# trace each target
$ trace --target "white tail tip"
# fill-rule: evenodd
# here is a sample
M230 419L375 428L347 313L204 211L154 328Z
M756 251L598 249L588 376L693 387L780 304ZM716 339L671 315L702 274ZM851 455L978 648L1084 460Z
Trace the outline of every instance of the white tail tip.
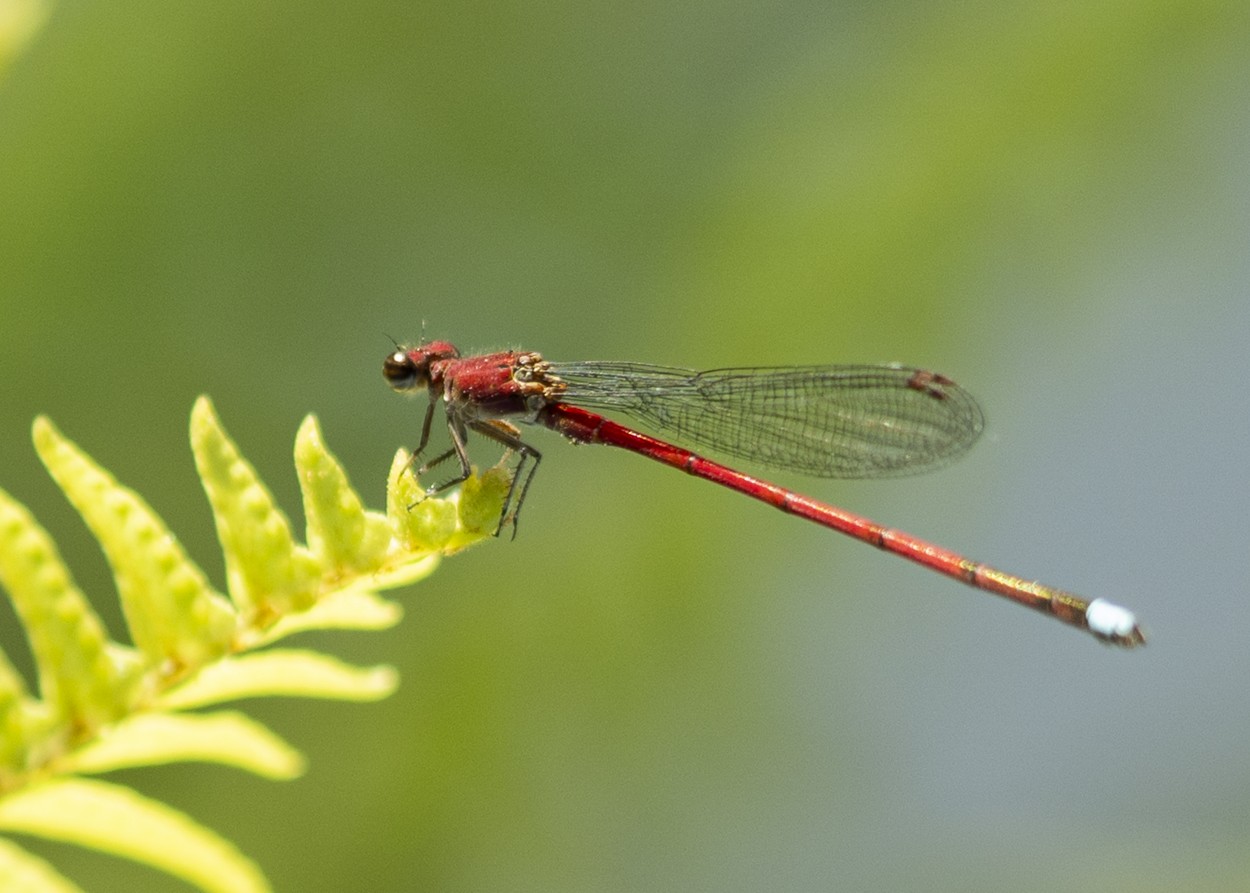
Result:
M1096 599L1088 605L1085 616L1088 629L1101 638L1121 644L1141 644L1144 640L1135 616L1132 612L1118 605L1103 599Z

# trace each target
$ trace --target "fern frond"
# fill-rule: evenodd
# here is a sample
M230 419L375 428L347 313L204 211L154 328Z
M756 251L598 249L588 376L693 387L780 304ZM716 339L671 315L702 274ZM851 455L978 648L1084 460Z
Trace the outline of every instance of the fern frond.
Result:
M377 700L390 695L398 685L395 673L391 667L358 668L342 663L332 656L312 651L292 650L271 650L224 659L204 668L196 677L168 692L158 703L166 709L184 709L252 697L275 696L295 696L329 698L357 701Z
M0 800L0 823L6 828L79 845L133 859L179 877L211 893L261 893L270 889L258 866L225 839L172 808L141 795L131 789L94 780L61 777L28 787Z
M217 591L148 504L105 471L41 416L32 431L39 457L97 538L113 572L132 645L112 641L59 556L51 538L20 503L0 489L0 577L26 630L36 667L38 694L32 694L7 657L0 651L0 829L62 840L141 861L182 878L206 891L268 890L262 872L230 843L189 817L131 790L81 776L170 762L199 761L231 765L270 779L291 779L303 772L303 756L268 728L238 712L187 713L182 711L249 697L282 695L369 701L389 696L398 682L392 667L355 668L322 651L269 647L287 635L313 629L385 630L399 621L402 609L377 592L416 581L434 571L440 558L493 534L511 481L503 466L471 478L449 499L427 499L406 467L409 455L399 450L389 472L387 513L367 510L323 440L315 418L305 418L296 438L295 456L307 523L305 544L295 540L288 518L222 427L208 399L199 398L190 418L192 451L214 515L226 571L226 595ZM0 838L0 888L56 893L79 890L45 862Z
M48 470L98 540L113 571L124 615L132 638L148 663L162 667L172 677L185 667L195 667L228 651L236 628L236 613L227 600L213 591L204 573L195 565L157 515L137 494L120 486L117 481L60 434L48 419L39 417L32 430L36 449Z
M0 839L0 888L11 893L83 893L82 889L55 871L45 860L37 857L7 840Z
M11 62L38 31L48 16L50 4L44 0L3 0L0 4L0 77Z

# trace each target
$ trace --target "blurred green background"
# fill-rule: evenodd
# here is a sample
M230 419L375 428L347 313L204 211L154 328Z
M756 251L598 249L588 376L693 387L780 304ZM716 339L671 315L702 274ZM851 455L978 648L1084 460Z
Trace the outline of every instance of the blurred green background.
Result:
M1250 338L1250 6L1240 1L979 2L411 3L62 1L0 82L0 482L48 526L117 636L125 636L103 558L35 460L26 432L39 411L148 499L223 586L212 524L185 442L192 398L208 392L242 448L298 520L290 447L300 417L316 411L333 448L376 508L394 448L415 442L421 411L390 393L379 377L389 338L448 337L468 351L524 345L556 359L621 358L696 366L895 360L944 370L980 396L990 427L972 455L940 474L884 483L784 481L1013 571L1135 607L1154 638L1145 652L1116 653L1046 620L633 456L531 436L546 455L519 534L460 555L403 598L407 619L390 633L317 638L358 663L395 662L404 674L399 694L378 706L273 701L246 705L311 756L306 778L276 786L212 765L141 771L118 778L188 811L241 845L283 891L818 890L1245 890L1250 876L1250 679L1245 364ZM121 861L39 842L31 844L91 891L189 888ZM30 664L8 612L0 625L5 650Z

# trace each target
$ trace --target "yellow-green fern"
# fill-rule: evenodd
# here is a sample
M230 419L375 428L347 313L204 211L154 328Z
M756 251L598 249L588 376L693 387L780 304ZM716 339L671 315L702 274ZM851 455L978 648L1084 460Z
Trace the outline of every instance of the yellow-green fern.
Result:
M0 0L0 75L40 28L47 16L49 4L43 0Z
M268 891L261 869L231 843L173 808L93 776L112 770L179 761L205 761L231 765L270 779L291 779L304 770L301 754L267 728L238 711L186 712L245 697L282 695L359 700L385 698L397 685L394 669L352 667L321 651L273 647L284 636L310 629L384 629L399 621L400 607L376 594L380 590L417 581L434 570L441 557L493 534L510 482L502 467L472 478L450 499L423 499L401 450L392 464L386 514L365 510L340 465L324 446L315 417L306 418L296 437L295 457L307 522L306 543L295 540L289 521L226 433L206 397L192 409L191 443L225 556L227 594L218 593L156 514L41 417L34 424L34 443L42 461L98 539L113 570L132 645L112 641L58 554L53 541L24 507L0 489L0 577L27 632L36 668L38 693L34 694L0 651L0 831L37 835L135 859L182 878L206 891ZM0 837L0 890L64 893L80 888L13 842Z

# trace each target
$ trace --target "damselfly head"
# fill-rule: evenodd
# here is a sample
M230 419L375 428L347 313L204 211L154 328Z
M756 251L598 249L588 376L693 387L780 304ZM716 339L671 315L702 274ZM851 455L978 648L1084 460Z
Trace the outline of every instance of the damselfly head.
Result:
M392 389L398 392L414 391L428 387L431 382L431 364L437 361L454 359L460 355L454 345L444 341L436 341L409 348L397 344L395 350L384 360L383 369L384 378ZM434 377L440 377L436 370Z
M383 364L383 376L391 388L399 392L409 391L424 386L428 379L427 370L420 368L407 351L401 348L388 355Z

